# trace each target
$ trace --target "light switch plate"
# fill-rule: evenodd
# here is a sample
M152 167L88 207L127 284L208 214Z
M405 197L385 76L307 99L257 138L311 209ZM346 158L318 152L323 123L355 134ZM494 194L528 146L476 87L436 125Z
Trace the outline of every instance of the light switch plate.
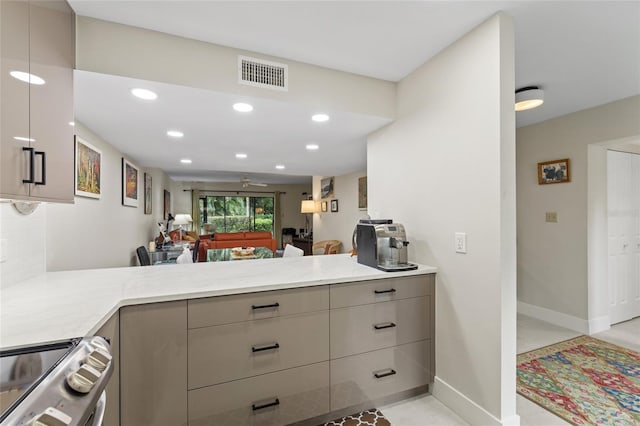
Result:
M551 223L557 223L558 221L558 216L557 212L553 211L550 211L545 213L545 221Z
M455 252L458 253L467 253L467 237L466 233L460 232L456 232L454 241L455 247Z

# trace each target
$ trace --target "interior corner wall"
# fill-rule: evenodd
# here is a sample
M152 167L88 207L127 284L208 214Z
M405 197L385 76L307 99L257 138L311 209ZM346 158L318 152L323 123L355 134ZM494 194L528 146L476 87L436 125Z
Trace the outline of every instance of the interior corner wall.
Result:
M517 129L517 221L518 243L518 303L532 312L544 312L547 321L553 321L554 316L566 326L586 333L589 329L589 322L608 314L606 308L590 309L593 301L588 301L590 273L588 250L589 238L589 195L588 168L590 145L640 135L640 95L628 98ZM551 185L539 185L537 181L537 162L568 158L571 162L571 182ZM545 214L549 211L558 212L558 223L545 223Z
M433 394L472 424L518 424L515 408L515 268L515 144L513 23L509 16L499 12L423 65L398 84L397 121L368 137L368 180L369 214L373 217L388 217L405 225L410 246L409 259L438 267L436 291L436 381ZM467 254L454 253L454 235L457 231L467 233Z
M318 200L318 208L320 208L320 201L327 201L327 212L321 212L313 214L313 241L330 240L338 240L342 242L342 252L349 252L352 247L352 237L354 229L359 219L366 217L367 213L366 209L362 210L358 208L358 188L359 178L366 176L366 171L363 171L334 177L334 193L332 197L324 199L320 199L321 176L313 176L313 196L314 200ZM331 212L331 202L332 198L338 200L338 212Z
M103 140L80 122L76 121L76 135L102 151L101 184L101 199L96 199L76 196L74 204L47 204L46 249L46 257L47 271L52 271L132 266L137 265L136 247L147 244L157 236L157 222L163 221L163 190L172 188L173 182L162 170L141 168L138 178L139 204L137 208L123 206L121 200L122 177L121 166L122 154L107 142ZM150 173L152 180L152 214L148 215L144 213L144 172Z

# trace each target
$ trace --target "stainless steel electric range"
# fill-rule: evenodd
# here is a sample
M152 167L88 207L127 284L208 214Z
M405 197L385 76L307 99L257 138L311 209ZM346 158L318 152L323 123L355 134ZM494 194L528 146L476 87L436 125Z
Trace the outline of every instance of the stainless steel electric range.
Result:
M104 390L111 376L113 368L109 343L103 337L80 338L47 344L24 347L0 351L0 426L26 425L33 426L101 425L106 405L106 394Z

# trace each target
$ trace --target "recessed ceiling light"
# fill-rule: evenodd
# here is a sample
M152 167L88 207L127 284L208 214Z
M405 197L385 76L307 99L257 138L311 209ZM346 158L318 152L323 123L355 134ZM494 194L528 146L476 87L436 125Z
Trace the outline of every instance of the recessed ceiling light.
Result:
M15 135L14 139L19 141L30 142L35 142L35 139L26 137L16 136Z
M239 112L249 112L253 110L253 106L247 103L237 103L233 104L233 109Z
M237 153L236 152L235 157L239 159L243 159L247 158L247 154L245 153Z
M325 114L316 114L311 117L313 121L318 122L325 122L329 120L330 119L329 115Z
M32 84L37 85L45 85L45 80L40 77L33 74L28 73L20 71L11 71L10 74L13 77L21 81Z
M180 162L184 164L191 164L193 160L189 159L184 158L186 159L181 159Z
M515 99L515 111L522 111L532 109L538 107L544 103L544 92L536 86L529 86L516 90Z
M276 165L275 168L280 170L285 169L285 166L280 164L278 165Z
M183 132L182 132L175 130L170 130L165 133L168 135L168 136L176 138L181 138L184 136Z
M68 123L70 126L75 126L75 122L71 121Z
M312 151L317 150L319 149L319 145L315 144L307 144L306 147L306 149Z
M131 93L135 96L141 99L148 100L154 100L158 97L156 93L146 89L139 88L135 88L131 90Z

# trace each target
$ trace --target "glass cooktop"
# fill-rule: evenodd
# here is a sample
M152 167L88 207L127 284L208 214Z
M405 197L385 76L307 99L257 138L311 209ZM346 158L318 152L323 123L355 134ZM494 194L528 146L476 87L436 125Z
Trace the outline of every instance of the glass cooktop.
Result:
M39 345L0 351L0 423L9 412L22 401L37 384L43 380L46 376L78 343L78 338L44 345Z

